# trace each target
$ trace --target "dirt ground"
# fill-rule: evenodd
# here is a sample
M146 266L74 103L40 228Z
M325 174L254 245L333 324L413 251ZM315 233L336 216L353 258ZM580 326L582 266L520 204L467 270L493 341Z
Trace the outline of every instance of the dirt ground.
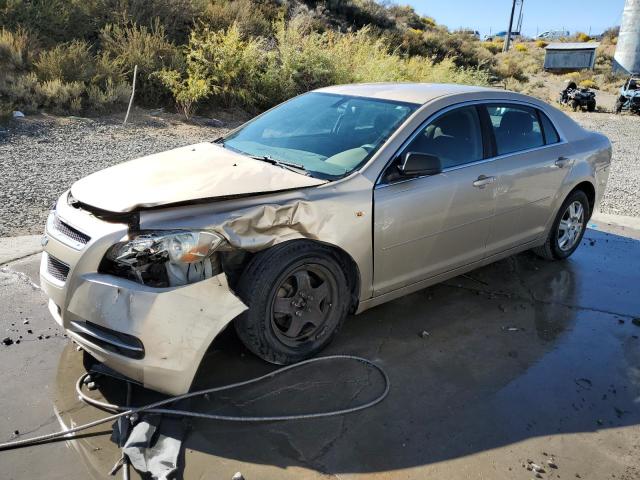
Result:
M592 221L582 245L569 261L548 263L526 252L348 319L342 332L324 354L358 354L383 366L391 380L391 393L383 403L363 412L329 419L250 425L194 420L186 441L184 479L229 479L239 470L247 480L320 479L532 479L537 475L526 468L531 460L545 469L540 479L640 479L640 328L632 321L640 315L640 229L615 227ZM0 326L16 343L0 347L0 399L0 442L46 433L106 415L77 401L73 382L83 372L82 357L55 326L47 313L44 295L37 286L38 254L4 266L0 272ZM364 368L338 362L321 368L304 368L278 380L193 404L204 411L250 415L326 410L372 399L382 388L381 378ZM75 440L0 453L2 479L63 479L106 478L120 452L109 440L109 425L97 428ZM244 350L231 330L217 340L197 376L197 387L217 385L262 374L273 369ZM122 403L124 386L104 377L94 395ZM134 402L149 399L149 392L134 389Z

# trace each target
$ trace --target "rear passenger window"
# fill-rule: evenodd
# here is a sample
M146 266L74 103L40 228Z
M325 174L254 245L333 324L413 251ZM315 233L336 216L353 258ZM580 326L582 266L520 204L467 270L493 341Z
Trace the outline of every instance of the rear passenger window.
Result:
M545 137L546 144L554 144L560 141L557 131L545 113L540 112L540 116Z
M405 150L405 152L416 152L434 155L440 158L443 169L481 160L483 156L483 150L482 137L479 117L475 107L463 107L444 114L433 121L417 136Z
M496 142L497 154L502 155L529 149L544 146L544 140L541 127L535 109L523 106L505 105L488 105L487 108L492 124Z

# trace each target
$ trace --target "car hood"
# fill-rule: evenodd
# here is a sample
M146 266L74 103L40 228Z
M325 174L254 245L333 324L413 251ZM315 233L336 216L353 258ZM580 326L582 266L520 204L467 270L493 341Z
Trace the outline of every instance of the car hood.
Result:
M296 173L286 169L239 154L212 143L201 143L143 157L96 172L74 183L71 188L71 194L75 200L92 207L110 212L123 213L139 209L209 200L262 194L320 185L327 181Z

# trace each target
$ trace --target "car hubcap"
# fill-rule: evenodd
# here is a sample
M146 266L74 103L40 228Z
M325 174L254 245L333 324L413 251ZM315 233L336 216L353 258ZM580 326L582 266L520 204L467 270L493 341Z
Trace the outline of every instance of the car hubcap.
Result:
M584 210L582 205L579 201L575 201L569 205L562 217L558 227L558 246L563 251L568 251L574 246L580 237L584 224Z
M337 286L333 277L326 267L316 264L307 264L296 268L284 275L284 279L278 287L272 304L271 325L276 337L286 345L294 347L304 342L315 339L323 334L337 291Z

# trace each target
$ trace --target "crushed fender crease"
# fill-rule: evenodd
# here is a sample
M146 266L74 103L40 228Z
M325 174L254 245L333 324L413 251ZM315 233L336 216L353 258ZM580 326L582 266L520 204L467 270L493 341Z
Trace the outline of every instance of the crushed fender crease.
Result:
M297 201L283 205L271 204L258 206L238 213L220 225L211 229L225 237L231 246L249 251L258 251L292 239L304 238L328 241L337 237L330 229L331 210L320 212L317 205L304 201Z

